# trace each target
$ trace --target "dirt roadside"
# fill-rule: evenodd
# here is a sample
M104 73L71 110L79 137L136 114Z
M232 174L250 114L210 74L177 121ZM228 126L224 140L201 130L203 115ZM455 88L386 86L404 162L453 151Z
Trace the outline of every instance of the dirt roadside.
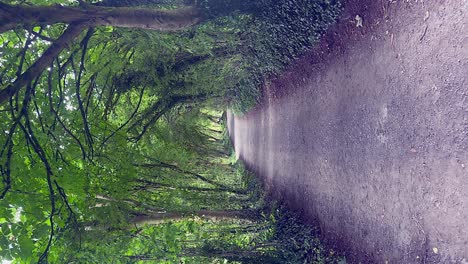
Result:
M228 126L237 152L246 163L263 178L266 188L275 196L286 200L292 208L302 213L305 219L320 226L323 236L329 243L346 252L350 263L468 263L468 31L468 0L428 1L346 0L343 18L324 37L316 49L298 61L265 88L263 104L242 118L228 115Z

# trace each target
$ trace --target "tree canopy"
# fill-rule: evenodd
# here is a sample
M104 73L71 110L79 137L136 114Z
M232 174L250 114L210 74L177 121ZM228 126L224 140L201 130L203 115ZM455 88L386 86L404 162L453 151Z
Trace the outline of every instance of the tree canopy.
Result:
M89 1L31 0L27 1L5 0L0 2L0 169L2 179L0 190L0 259L16 259L25 262L129 263L151 258L159 261L214 255L227 258L235 258L210 244L228 236L230 231L258 216L246 187L230 164L223 140L221 112L228 106L239 113L246 111L258 102L261 86L267 77L275 74L314 43L337 16L341 6L336 1L274 0L249 1L231 0L141 0L135 1L115 0ZM205 244L198 243L211 226L199 219L227 219L218 230L218 240L207 239ZM258 238L247 231L243 241L249 243ZM241 255L255 254L244 250ZM175 221L185 217L190 221Z

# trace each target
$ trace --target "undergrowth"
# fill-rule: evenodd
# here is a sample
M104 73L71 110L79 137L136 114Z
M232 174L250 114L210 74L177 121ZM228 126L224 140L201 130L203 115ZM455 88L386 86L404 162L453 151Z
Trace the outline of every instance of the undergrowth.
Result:
M274 249L265 253L270 259L270 263L280 263L297 264L310 263L345 264L346 260L342 257L337 255L335 251L325 246L321 243L319 231L314 227L303 223L295 212L291 211L283 204L273 199L267 197L257 177L251 172L246 169L242 161L238 160L235 165L237 172L243 174L243 180L246 184L250 195L252 204L255 204L261 211L263 218L260 222L264 221L270 226L269 235L263 243L265 244L269 243ZM265 263L252 260L242 262L244 263Z
M275 239L282 242L279 245L278 250L286 261L285 263L331 263L342 264L346 263L345 259L336 254L333 250L326 247L321 243L317 229L301 222L295 213L289 210L285 207L274 202L271 202L272 210L270 214L275 227L274 238Z

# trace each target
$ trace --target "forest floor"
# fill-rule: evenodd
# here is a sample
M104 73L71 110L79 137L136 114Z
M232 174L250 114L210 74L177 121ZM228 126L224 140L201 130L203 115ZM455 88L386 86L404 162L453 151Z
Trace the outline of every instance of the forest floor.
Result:
M468 48L468 1L426 0L389 1L385 0L345 1L345 10L339 22L329 30L315 50L299 60L265 87L262 104L243 117L228 116L228 125L236 151L249 168L261 176L267 189L274 197L284 199L290 207L300 212L306 221L318 225L326 241L345 252L350 263L468 263Z

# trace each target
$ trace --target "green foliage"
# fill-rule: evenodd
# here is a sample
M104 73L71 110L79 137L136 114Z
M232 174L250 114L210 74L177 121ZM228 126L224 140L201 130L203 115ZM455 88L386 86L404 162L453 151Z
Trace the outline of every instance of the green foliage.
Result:
M322 0L318 1L298 0L286 0L282 1L262 0L263 9L256 21L257 25L253 29L252 33L256 35L254 42L254 55L260 59L259 64L267 73L276 73L280 70L292 60L296 58L313 45L320 37L329 26L333 24L340 11L340 5L339 1Z
M332 263L341 264L346 263L345 259L341 257L334 251L325 247L321 242L319 238L319 232L314 227L305 224L301 222L297 215L290 211L285 207L274 202L270 204L270 217L275 225L273 239L280 241L278 250L285 263Z
M243 44L241 48L244 62L240 68L244 71L238 74L240 80L232 95L232 109L238 113L244 113L253 107L258 101L260 97L260 89L266 79L280 73L291 61L300 56L317 42L326 29L333 23L340 12L341 6L339 1L321 0L317 1L301 0L263 0L257 2L257 11L250 22L246 25L246 29L243 35Z
M136 61L135 65L139 70L143 64L150 72L134 71L127 69L122 81L123 86L130 87L128 81L133 80L140 81L133 76L163 76L167 79L161 85L171 84L172 87L179 87L184 89L207 90L214 96L223 96L235 113L245 113L259 102L261 94L260 90L266 79L277 74L293 60L301 55L315 44L321 35L335 20L341 9L340 1L322 0L318 1L298 0L282 0L278 1L266 0L252 2L235 0L224 1L214 0L204 0L197 3L212 19L191 31L177 36L156 34L146 33L147 39L135 35L131 32L126 36L130 41L141 40L147 52L141 54L145 60L140 63ZM169 64L155 50L164 52L164 57L174 59ZM178 80L174 80L173 75L168 81L167 73L176 72ZM185 83L184 87L179 85Z
M311 233L294 236L301 246L285 243L286 233L299 230L290 216L275 216L276 222L271 221L260 185L250 173L232 158L220 110L229 106L238 112L245 112L259 101L261 86L266 78L278 72L315 42L339 11L339 4L332 1L269 1L208 0L196 1L210 19L192 29L171 33L104 27L86 29L56 57L46 69L0 106L0 173L2 178L0 206L0 259L14 259L19 263L41 262L46 263L130 263L148 260L169 264L182 257L188 263L220 263L225 261L251 263L284 263L284 256L299 251L299 260L320 246L308 238ZM66 25L56 24L47 26L25 26L0 34L0 91L27 71L66 30ZM125 1L107 0L97 4L111 6L133 6L174 8L188 1ZM217 220L199 216L197 212L218 212L223 211L243 212L242 217ZM30 0L30 5L53 5L64 1ZM138 219L159 218L151 224L140 225ZM262 212L264 216L253 219L246 214ZM163 217L180 214L180 219ZM25 1L5 1L12 5Z

